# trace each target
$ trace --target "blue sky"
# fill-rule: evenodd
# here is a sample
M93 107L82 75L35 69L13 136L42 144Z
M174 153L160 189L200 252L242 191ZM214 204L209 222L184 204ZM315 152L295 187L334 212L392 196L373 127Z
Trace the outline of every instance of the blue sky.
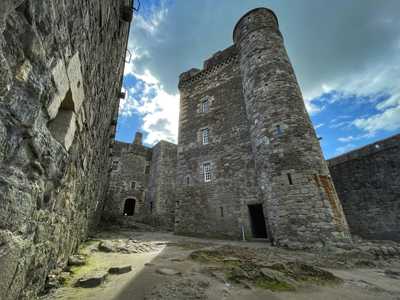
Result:
M131 142L136 131L143 131L145 144L150 146L162 139L176 142L178 129L179 97L177 86L179 74L193 67L201 68L203 61L217 51L232 45L232 30L238 19L250 9L263 6L273 9L279 18L280 28L304 96L305 102L318 135L322 137L321 144L325 157L330 158L400 132L400 0L377 1L373 0L341 0L337 1L321 0L296 1L288 0L249 0L243 1L221 0L142 0L140 12L135 15L128 46L132 56L125 68L124 87L128 95L120 104L116 138L121 141Z

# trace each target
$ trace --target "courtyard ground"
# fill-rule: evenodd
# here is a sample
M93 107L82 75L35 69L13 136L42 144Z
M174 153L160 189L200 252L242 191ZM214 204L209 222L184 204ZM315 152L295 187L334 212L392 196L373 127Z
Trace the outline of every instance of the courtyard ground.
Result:
M263 242L245 242L202 239L177 236L170 233L126 231L111 231L100 232L80 248L80 256L70 258L70 264L75 265L49 276L49 291L42 299L89 300L148 300L165 299L172 300L211 299L215 300L228 299L322 299L326 300L337 299L400 299L400 245L395 243L378 243L359 241L355 247L337 248L328 247L315 251L294 251L273 247ZM108 274L108 270L113 267L117 267L116 272L122 274ZM86 283L93 287L77 287ZM79 259L84 260L85 264L80 266Z

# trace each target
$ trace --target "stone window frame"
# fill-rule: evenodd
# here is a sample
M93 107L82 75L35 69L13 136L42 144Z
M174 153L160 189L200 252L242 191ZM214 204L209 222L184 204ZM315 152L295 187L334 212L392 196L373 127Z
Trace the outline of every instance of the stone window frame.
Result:
M210 109L210 101L208 97L203 97L201 101L200 108L201 113L208 113Z
M201 129L201 139L202 145L208 145L210 142L210 129L207 127Z
M212 162L210 161L204 161L201 166L203 181L203 182L207 183L212 181L213 177ZM206 166L208 167L206 172Z

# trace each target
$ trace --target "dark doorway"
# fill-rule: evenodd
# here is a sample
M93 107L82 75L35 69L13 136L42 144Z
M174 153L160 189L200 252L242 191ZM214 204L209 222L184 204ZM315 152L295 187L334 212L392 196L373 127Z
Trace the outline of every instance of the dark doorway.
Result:
M132 199L130 198L125 200L124 209L124 213L122 213L126 216L133 216L135 211L135 199Z
M265 221L262 204L255 204L253 205L248 205L251 223L252 233L254 238L267 238L267 233Z

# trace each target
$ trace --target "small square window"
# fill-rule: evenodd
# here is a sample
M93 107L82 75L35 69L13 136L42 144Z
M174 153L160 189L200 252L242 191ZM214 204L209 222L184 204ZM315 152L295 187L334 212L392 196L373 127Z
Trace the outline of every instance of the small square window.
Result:
M119 161L112 161L112 170L117 170L119 165Z
M210 182L212 178L211 169L211 164L209 163L204 163L203 166L203 171L204 181L206 182Z
M209 110L209 103L208 99L204 99L202 102L201 106L201 110L203 113L207 113Z
M276 132L278 136L282 135L283 132L281 126L280 125L276 125Z
M209 143L209 130L210 129L206 128L202 130L202 141L203 145L205 145Z

